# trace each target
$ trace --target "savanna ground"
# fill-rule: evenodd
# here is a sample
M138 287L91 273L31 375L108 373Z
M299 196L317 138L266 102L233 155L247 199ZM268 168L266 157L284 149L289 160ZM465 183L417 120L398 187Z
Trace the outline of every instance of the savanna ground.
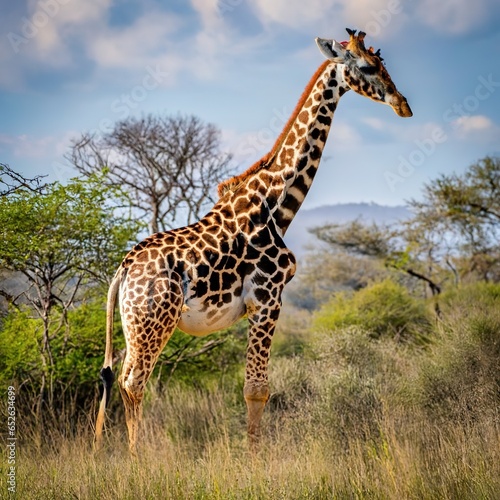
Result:
M41 425L17 408L16 496L23 499L64 499L68 498L115 499L158 498L201 499L344 499L500 499L500 430L499 399L500 377L500 286L481 283L459 287L441 298L441 318L437 320L430 303L412 296L402 286L387 280L348 295L337 296L310 317L281 317L281 329L274 342L270 368L272 396L265 411L261 451L249 453L245 433L245 407L242 395L244 344L234 369L191 375L187 369L160 385L159 376L150 382L145 405L143 438L138 461L128 457L124 419L116 386L108 415L105 449L95 457L92 451L92 424L95 412L85 415L76 426L68 424L63 409ZM1 496L7 498L5 453L0 486ZM243 339L242 326L234 333Z

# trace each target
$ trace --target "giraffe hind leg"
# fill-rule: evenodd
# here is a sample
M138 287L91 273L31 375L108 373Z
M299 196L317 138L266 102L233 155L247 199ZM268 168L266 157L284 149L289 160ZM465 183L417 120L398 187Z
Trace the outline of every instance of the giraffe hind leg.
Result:
M124 405L129 438L129 447L132 455L137 455L136 449L139 442L139 434L142 415L142 405L145 388L160 354L176 328L181 314L183 300L181 288L177 283L171 281L165 276L160 275L151 280L150 293L147 297L130 296L126 297L122 304L122 323L127 345L127 350L120 376L118 381ZM147 312L141 305L147 303Z
M139 329L137 334L132 337L127 336L127 353L123 365L121 374L118 380L124 406L129 438L129 448L132 455L137 455L136 450L139 439L139 433L142 416L142 405L146 384L152 373L160 354L173 333L177 324L175 321L161 327L150 338L143 335Z
M127 384L127 381L120 378L119 383L120 390L125 409L125 413L129 440L129 449L132 456L137 456L137 444L139 429L142 418L142 403L144 392L144 387L137 384L134 386L130 384Z

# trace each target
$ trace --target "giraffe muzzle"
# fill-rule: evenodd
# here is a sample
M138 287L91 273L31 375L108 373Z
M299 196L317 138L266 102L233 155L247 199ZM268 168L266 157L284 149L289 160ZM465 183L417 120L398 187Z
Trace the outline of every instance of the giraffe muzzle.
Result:
M412 117L413 113L405 97L400 94L394 100L394 101L391 105L398 116L403 117Z

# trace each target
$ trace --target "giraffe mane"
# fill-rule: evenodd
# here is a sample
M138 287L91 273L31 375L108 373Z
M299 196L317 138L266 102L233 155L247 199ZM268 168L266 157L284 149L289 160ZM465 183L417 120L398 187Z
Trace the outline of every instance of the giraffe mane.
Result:
M282 131L275 142L271 150L265 155L251 166L243 173L221 182L218 187L218 194L220 198L227 192L236 190L238 186L248 178L268 165L272 160L276 154L296 119L304 104L311 92L317 80L331 62L327 59L318 68L306 86L293 111Z

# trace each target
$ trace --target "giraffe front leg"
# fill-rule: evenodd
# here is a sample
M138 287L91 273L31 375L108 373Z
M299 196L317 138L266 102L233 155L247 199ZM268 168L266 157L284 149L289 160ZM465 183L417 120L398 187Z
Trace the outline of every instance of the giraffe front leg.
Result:
M269 397L269 387L267 382L247 380L244 387L244 395L247 407L247 431L250 448L255 449L258 445L260 441L260 424L264 409Z
M247 428L249 442L251 449L255 450L260 440L260 424L264 409L270 394L268 379L268 363L272 338L280 310L280 304L277 300L272 306L247 307L249 326L249 335L246 359L246 372L244 390L244 397L246 402L248 415Z

